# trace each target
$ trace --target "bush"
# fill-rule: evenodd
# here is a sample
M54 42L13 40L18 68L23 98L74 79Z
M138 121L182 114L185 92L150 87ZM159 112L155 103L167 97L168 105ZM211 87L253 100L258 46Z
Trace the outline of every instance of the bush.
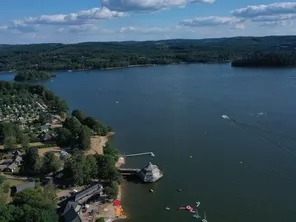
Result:
M105 220L105 218L103 217L99 217L101 218L96 219L96 222L104 222Z
M116 199L118 194L119 189L118 188L118 183L114 181L113 181L107 185L104 190L105 190L105 193L112 199Z

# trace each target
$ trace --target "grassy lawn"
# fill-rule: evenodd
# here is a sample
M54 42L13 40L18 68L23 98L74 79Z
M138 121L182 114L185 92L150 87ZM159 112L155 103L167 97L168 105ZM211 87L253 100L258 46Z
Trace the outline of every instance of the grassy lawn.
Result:
M5 181L9 183L10 185L10 187L25 183L27 181L22 180L12 179L6 179Z
M8 183L9 183L10 187L11 187L21 184L25 183L26 182L22 180L12 179L6 179L5 182ZM5 192L4 195L7 195L6 203L10 203L12 201L11 192L10 190L7 194Z

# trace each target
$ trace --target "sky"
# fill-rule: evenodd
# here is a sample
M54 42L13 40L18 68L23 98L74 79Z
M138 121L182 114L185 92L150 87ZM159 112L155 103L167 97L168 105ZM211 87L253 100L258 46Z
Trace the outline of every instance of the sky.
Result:
M125 41L134 40L138 41L182 38L189 39L214 38L222 37L245 36L288 35L296 35L296 2L264 0L0 0L0 44L58 43L72 43L92 41Z

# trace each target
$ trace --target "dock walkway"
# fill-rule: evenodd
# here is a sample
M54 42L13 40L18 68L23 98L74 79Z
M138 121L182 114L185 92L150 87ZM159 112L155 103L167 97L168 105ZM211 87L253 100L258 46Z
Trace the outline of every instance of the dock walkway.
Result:
M139 173L140 171L140 169L132 168L118 168L117 170L123 175L135 175Z

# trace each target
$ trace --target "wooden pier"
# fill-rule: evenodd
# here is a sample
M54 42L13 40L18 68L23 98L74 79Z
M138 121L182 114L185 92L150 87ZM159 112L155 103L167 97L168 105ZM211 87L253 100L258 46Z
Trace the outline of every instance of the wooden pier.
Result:
M154 153L152 152L142 152L144 153L139 153L133 154L123 155L126 157L131 157L138 156L149 155L153 157L155 157Z
M128 168L120 168L116 169L121 173L121 175L125 176L136 175L140 172L140 169Z

